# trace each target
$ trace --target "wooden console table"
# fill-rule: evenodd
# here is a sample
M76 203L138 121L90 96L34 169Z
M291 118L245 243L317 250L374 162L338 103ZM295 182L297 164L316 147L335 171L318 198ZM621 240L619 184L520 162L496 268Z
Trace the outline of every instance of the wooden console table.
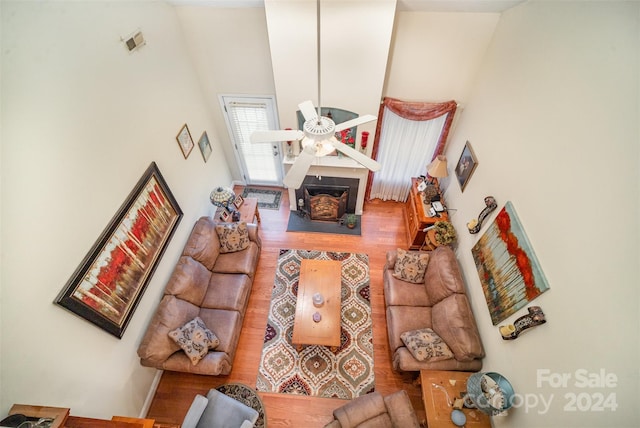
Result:
M249 223L254 223L254 217L257 221L257 223L261 223L260 214L258 208L258 198L245 197L243 203L238 210L240 213L240 220Z
M407 238L409 245L409 250L420 250L425 242L426 234L425 229L439 221L444 220L448 220L448 216L446 211L439 213L440 217L429 217L425 207L428 211L428 205L423 204L422 195L418 190L418 178L412 178L411 181L412 182L410 192L404 207L404 211L405 225L407 233ZM436 179L436 186L438 185Z
M258 199L249 197L244 199L243 204L237 209L240 213L240 221L248 223L254 223L255 219L259 224L261 221L260 214L258 208ZM219 211L216 211L214 220L219 220ZM230 215L226 222L233 222Z
M420 370L420 376L423 402L425 407L428 428L451 428L455 426L451 420L451 413L453 409L449 402L461 397L461 393L466 391L467 380L472 373L468 372L446 371ZM491 423L490 416L477 409L472 409L462 408L466 418L465 428L491 428Z

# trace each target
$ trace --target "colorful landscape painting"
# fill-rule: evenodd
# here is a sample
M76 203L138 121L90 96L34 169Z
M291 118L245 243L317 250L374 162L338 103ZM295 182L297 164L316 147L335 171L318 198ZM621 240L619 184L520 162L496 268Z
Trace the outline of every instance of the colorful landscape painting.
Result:
M497 325L531 301L549 289L548 283L511 202L507 202L494 221L472 249L472 253L484 292L493 325Z
M67 284L57 299L57 303L120 338L123 334L134 310L165 248L182 216L182 212L157 168L156 164L152 163L125 202Z

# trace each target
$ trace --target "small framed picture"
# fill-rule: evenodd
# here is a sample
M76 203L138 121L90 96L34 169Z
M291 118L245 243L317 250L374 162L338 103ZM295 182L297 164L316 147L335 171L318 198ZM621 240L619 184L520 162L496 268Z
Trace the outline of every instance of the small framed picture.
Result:
M240 208L244 201L243 197L242 197L239 193L234 201L234 204L237 209L239 209Z
M182 152L185 159L187 159L190 153L194 146L194 142L193 141L189 130L186 123L185 123L176 137Z
M212 151L208 136L206 131L204 131L201 136L198 143L201 152L204 160L205 162L206 163Z
M230 214L228 210L227 209L223 209L220 214L219 217L219 219L225 222L226 222L229 220L230 216Z
M477 166L477 160L469 142L467 141L461 154L458 162L455 169L456 178L463 192L472 174Z

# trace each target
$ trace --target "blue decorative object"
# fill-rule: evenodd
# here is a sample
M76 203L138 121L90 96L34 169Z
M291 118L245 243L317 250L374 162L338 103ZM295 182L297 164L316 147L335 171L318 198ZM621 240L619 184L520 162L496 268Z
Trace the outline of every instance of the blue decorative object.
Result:
M467 381L467 392L464 403L466 407L475 407L481 411L489 415L496 415L501 413L510 408L513 402L514 394L513 388L507 379L495 372L487 372L483 373L475 373L470 376Z
M462 427L465 425L466 421L466 415L460 410L456 409L451 412L451 419L455 426Z

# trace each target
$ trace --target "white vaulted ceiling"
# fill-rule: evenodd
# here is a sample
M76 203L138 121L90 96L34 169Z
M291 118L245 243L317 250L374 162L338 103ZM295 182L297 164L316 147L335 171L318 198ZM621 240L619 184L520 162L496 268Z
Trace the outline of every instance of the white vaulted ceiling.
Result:
M404 11L445 12L461 12L492 13L501 12L522 3L527 0L397 0L398 10ZM203 5L227 8L264 7L265 0L168 0L168 3L178 5Z

